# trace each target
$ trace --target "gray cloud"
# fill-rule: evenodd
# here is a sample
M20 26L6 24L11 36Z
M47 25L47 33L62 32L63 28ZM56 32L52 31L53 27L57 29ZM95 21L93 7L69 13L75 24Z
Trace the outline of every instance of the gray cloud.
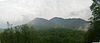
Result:
M0 3L0 17L1 21L6 21L4 22L8 21L12 22L21 21L26 18L23 18L23 15L28 15L28 17L32 18L33 16L33 18L37 17L41 17L44 18L49 19L56 16L59 17L67 18L70 17L77 17L85 19L88 19L90 16L91 11L90 13L89 8L90 4L91 6L92 1L90 0L1 0ZM82 10L86 9L87 12L85 13L84 11ZM74 12L75 10L75 15L74 13L74 15L70 13ZM86 16L87 14L86 13L87 13L90 15ZM76 11L80 11L78 12L76 12ZM33 15L32 16L32 17L29 16Z

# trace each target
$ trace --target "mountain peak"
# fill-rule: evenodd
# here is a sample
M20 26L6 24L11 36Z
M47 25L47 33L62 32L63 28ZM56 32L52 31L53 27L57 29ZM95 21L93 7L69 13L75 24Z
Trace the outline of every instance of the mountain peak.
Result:
M55 17L49 20L50 21L63 21L64 19L59 17Z
M53 17L55 18L51 18L54 19L64 19L59 17Z
M29 23L35 26L37 28L45 28L43 29L48 28L52 27L50 28L54 27L58 27L69 28L77 28L77 29L81 27L84 28L87 26L88 22L80 18L74 18L64 19L59 17L55 17L49 20L47 20L43 18L36 18L32 21Z
M32 22L37 21L49 21L47 19L41 18L34 18L36 19L32 20Z
M46 20L48 19L40 18L36 18L33 20Z

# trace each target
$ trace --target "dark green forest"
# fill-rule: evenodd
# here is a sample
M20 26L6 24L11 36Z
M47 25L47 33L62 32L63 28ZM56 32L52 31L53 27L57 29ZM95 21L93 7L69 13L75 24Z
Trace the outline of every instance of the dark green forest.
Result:
M59 28L53 28L42 30L36 30L34 29L36 28L25 25L21 25L23 26L17 26L13 28L9 28L4 30L4 31L0 33L0 42L3 43L84 43L84 40L85 32L83 31L73 29Z
M90 5L91 12L92 10L92 15L93 15L90 20L90 22L91 24L89 29L86 34L87 34L86 37L86 42L85 43L100 42L100 0L92 0L93 2L91 6Z

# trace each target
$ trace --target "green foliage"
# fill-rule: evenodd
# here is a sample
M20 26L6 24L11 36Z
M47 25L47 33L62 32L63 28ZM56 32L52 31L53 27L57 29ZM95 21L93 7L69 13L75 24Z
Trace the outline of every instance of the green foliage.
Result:
M72 29L60 28L54 28L42 30L35 30L33 27L25 25L21 25L23 26L18 26L14 28L10 28L6 29L2 32L0 34L0 42L3 43L84 43L84 38L85 32L83 31L76 30Z
M62 28L54 28L47 30L39 31L40 35L39 35L41 39L41 43L84 43L84 38L85 32L77 30L68 29Z
M92 12L93 18L92 16L91 22L91 26L89 27L91 27L87 33L86 39L86 43L99 42L100 38L100 4L96 2L98 1L94 0L93 1L93 3L90 8Z
M37 33L33 30L34 28L33 27L29 27L25 25L21 26L18 26L13 29L11 28L5 29L4 32L1 32L0 37L0 39L1 43L36 43L37 41L36 42L37 37Z

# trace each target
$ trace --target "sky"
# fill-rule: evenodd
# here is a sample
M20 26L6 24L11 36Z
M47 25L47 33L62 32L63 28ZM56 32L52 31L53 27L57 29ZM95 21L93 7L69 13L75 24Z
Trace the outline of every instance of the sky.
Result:
M33 19L38 17L41 18L50 19L54 17L70 18L81 18L87 20L91 17L91 12L89 8L92 3L92 0L0 0L0 22L7 22L7 21L11 22L15 22L28 21L33 20Z

